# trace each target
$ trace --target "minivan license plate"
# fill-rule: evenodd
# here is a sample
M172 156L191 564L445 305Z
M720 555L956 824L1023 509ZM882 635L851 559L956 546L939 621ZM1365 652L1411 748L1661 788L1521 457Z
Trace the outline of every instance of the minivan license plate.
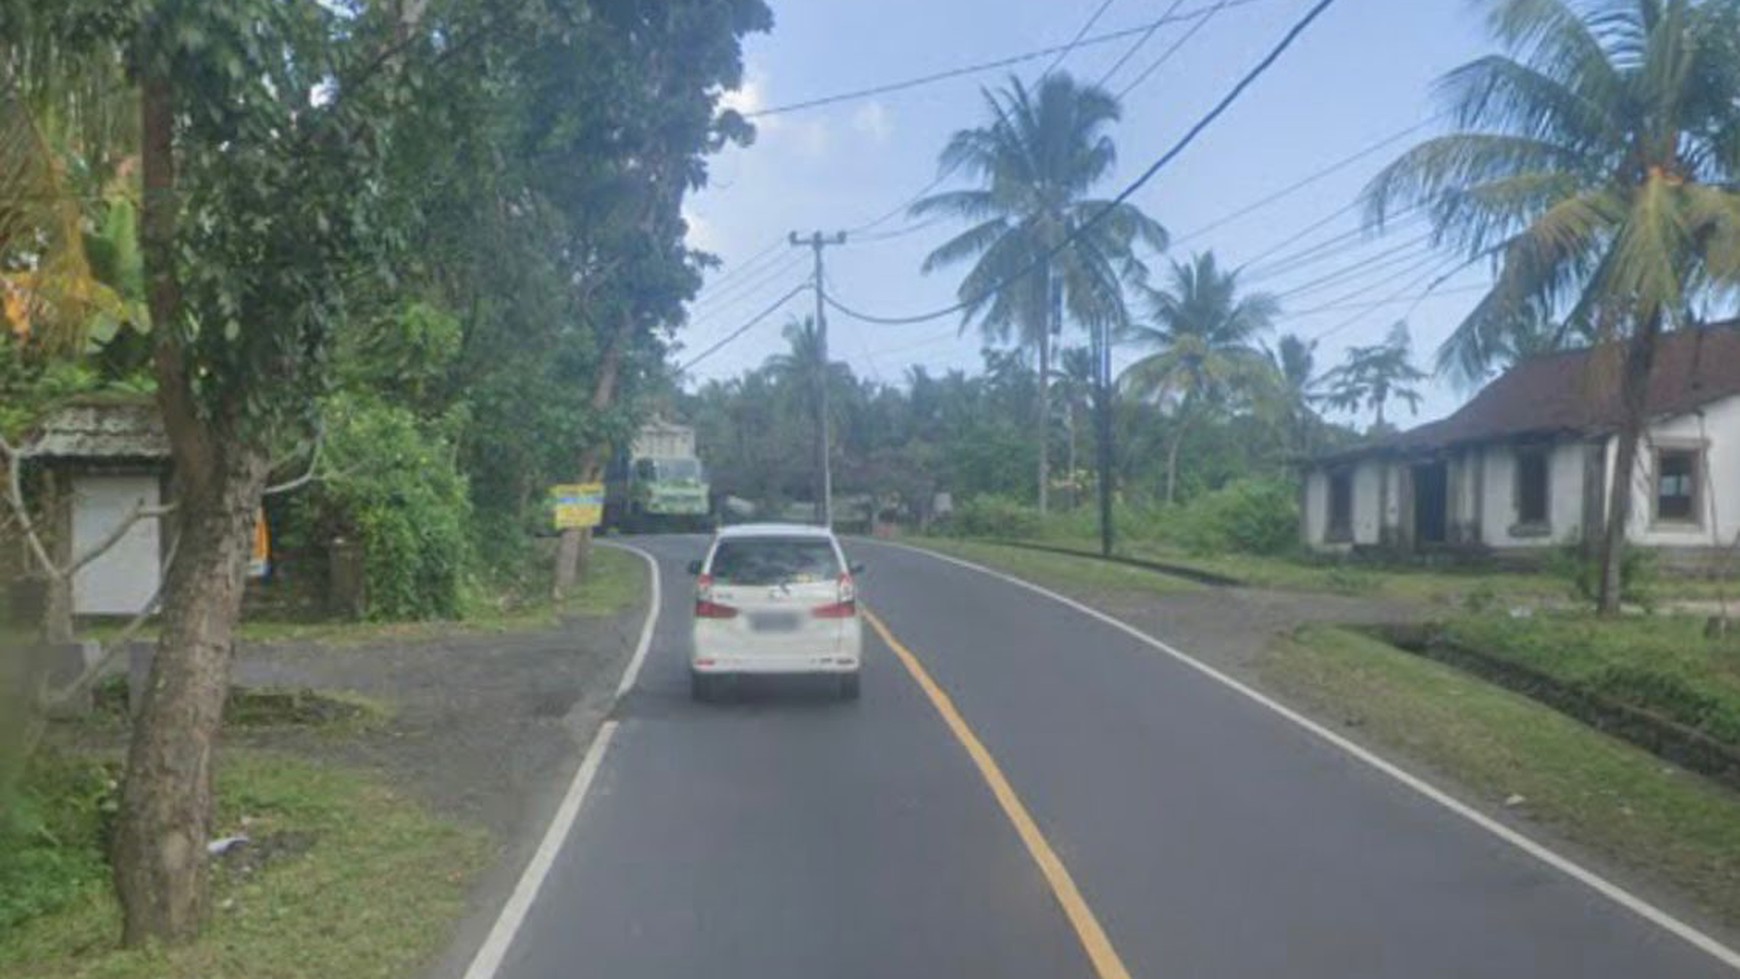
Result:
M802 622L798 614L787 612L765 612L763 613L752 613L749 617L749 623L754 631L773 632L788 632L797 630Z

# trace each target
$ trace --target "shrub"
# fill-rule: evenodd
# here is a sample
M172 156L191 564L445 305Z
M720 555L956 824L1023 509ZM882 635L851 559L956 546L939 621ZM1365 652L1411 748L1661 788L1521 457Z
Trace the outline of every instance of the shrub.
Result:
M46 749L34 756L14 797L0 801L0 934L29 919L57 910L90 889L105 887L108 875L103 855L107 848L117 803L117 772L110 767L88 760L67 758Z
M319 546L338 536L353 540L363 547L369 616L380 619L454 618L460 614L464 592L476 566L470 535L472 513L466 480L457 470L450 442L404 408L363 397L341 395L333 398L328 410L327 470L337 474L297 499L290 508L288 538Z
M1292 549L1298 541L1298 513L1294 490L1287 484L1275 481L1240 480L1193 500L1183 508L1175 522L1179 541L1187 549L1200 553L1233 551L1252 554L1278 554Z
M1598 602L1602 575L1602 561L1599 553L1585 554L1580 541L1572 540L1561 546L1549 561L1549 570L1569 584L1575 597L1592 604ZM1650 609L1654 607L1653 589L1659 577L1654 554L1646 549L1627 546L1622 553L1620 565L1620 601Z
M957 536L1002 539L1031 539L1041 536L1043 529L1043 521L1035 508L1007 497L995 495L983 495L969 499L958 505L948 521L948 531Z

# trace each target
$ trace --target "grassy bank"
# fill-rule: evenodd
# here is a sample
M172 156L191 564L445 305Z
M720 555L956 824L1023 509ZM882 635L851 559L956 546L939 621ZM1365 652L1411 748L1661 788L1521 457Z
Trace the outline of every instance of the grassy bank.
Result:
M918 546L997 569L1054 590L1081 588L1147 595L1167 595L1201 588L1194 582L1145 569L1104 562L1096 559L1036 551L993 543L942 538L924 538L914 541Z
M1657 714L1729 744L1740 746L1740 635L1716 639L1705 637L1702 617L1663 615L1601 620L1587 615L1563 613L1516 619L1506 616L1466 616L1453 619L1444 626L1445 637L1461 645L1528 667L1577 688Z
M524 589L496 590L472 603L464 619L456 621L364 622L325 621L319 622L245 621L240 628L243 640L258 642L313 642L337 645L350 645L380 642L410 642L458 633L499 633L532 631L555 628L563 617L600 617L612 615L632 607L646 592L646 567L641 557L612 547L594 546L587 573L572 596L560 603L551 602L546 593L528 599L526 591L548 587L547 582L536 582Z
M1341 629L1313 627L1277 644L1263 664L1264 679L1288 696L1333 719L1348 723L1364 737L1453 778L1491 806L1510 802L1515 811L1640 873L1673 885L1728 922L1740 922L1740 797L1531 701L1367 637Z
M0 974L56 979L166 979L187 976L222 976L228 979L325 979L336 976L382 979L411 976L440 949L464 907L466 888L487 857L483 835L441 822L391 789L355 775L272 755L230 751L219 760L217 835L247 834L254 843L214 864L211 920L204 936L192 946L170 950L118 951L119 911L110 892L102 853L114 769L88 756L45 756L32 773L24 841L13 840L0 871Z

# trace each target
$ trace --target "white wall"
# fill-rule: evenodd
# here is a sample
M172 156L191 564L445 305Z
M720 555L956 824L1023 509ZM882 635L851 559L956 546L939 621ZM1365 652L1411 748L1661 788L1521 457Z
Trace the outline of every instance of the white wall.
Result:
M1355 466L1353 477L1353 509L1352 518L1353 544L1361 546L1378 545L1381 540L1379 517L1379 506L1382 495L1380 485L1384 475L1384 464L1366 459ZM1391 507L1394 505L1395 485L1391 485Z
M1583 523L1584 441L1572 439L1555 442L1550 449L1548 461L1549 531L1546 536L1531 535L1517 536L1511 532L1519 523L1515 484L1517 448L1506 443L1484 446L1485 471L1481 536L1486 545L1497 549L1538 547L1560 543L1581 532Z
M159 520L141 520L133 524L111 548L74 574L72 586L73 612L80 615L134 615L143 610L157 593L161 572ZM72 483L72 553L78 557L96 548L137 508L159 505L159 481L156 475L93 475L76 477Z
M1628 522L1628 536L1632 541L1653 546L1706 547L1718 542L1731 543L1740 529L1740 398L1729 398L1704 407L1702 430L1696 414L1667 420L1650 428L1649 439L1688 443L1709 439L1704 462L1707 469L1705 486L1701 486L1702 526L1654 525L1654 451L1648 442L1640 446L1631 518ZM1710 511L1713 501L1715 511L1713 524Z
M1301 515L1304 541L1308 546L1319 547L1324 545L1327 528L1328 480L1327 474L1322 469L1313 469L1306 474L1302 504L1303 510Z

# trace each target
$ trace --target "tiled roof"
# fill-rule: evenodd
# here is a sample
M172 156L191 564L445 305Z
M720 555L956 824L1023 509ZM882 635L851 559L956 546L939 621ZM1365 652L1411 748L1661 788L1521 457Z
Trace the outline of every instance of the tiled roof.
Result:
M1424 452L1472 443L1558 434L1598 435L1615 431L1621 419L1620 389L1621 347L1611 344L1524 360L1481 390L1471 401L1446 418L1325 457L1343 459L1366 454ZM1740 326L1726 324L1684 329L1665 335L1657 347L1647 404L1651 418L1673 417L1740 392Z
M78 402L63 408L48 418L40 427L28 450L31 456L41 459L77 460L168 460L171 449L157 409L150 401Z

